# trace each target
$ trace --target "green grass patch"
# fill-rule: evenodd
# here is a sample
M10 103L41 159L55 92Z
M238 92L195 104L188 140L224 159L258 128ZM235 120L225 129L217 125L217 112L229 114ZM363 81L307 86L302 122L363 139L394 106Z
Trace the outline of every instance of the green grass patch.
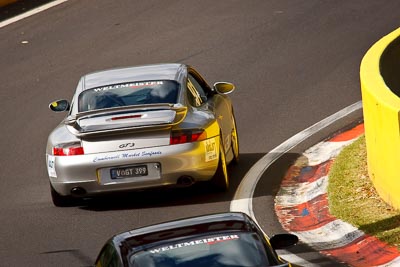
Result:
M368 175L365 136L361 136L358 140L343 149L335 160L329 174L328 197L330 211L332 215L349 223L361 230L365 233L374 236L383 241L400 249L400 211L394 209L383 201L379 196L374 187Z

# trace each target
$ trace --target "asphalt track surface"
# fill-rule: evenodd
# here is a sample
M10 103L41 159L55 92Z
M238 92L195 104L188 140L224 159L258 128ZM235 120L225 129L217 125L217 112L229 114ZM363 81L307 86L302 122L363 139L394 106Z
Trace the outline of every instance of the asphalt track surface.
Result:
M241 180L252 166L268 152L297 133L361 99L358 73L361 60L368 48L380 38L398 27L399 15L392 11L400 9L398 1L220 1L83 1L72 0L30 17L0 28L1 110L0 124L2 128L0 167L0 219L3 225L0 231L0 266L88 266L92 264L100 248L109 236L128 229L177 218L229 210L230 203ZM215 81L233 81L238 89L232 96L234 102L240 140L241 160L240 165L231 167L231 189L226 193L210 192L205 186L197 186L191 189L156 192L146 192L96 200L79 207L54 208L50 199L44 154L47 135L63 117L58 114L51 113L47 107L52 100L71 97L80 76L85 73L105 68L152 63L157 62L182 62L195 66L211 84ZM286 160L256 187L255 216L268 234L281 230L271 207L285 168L295 159L296 153L285 155ZM339 266L326 258L315 256L314 252L300 248L296 252L308 261L321 266Z

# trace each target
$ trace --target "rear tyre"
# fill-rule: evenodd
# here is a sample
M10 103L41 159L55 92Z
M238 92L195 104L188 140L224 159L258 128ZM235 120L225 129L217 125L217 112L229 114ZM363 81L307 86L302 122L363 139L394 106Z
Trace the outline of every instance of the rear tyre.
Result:
M213 177L211 181L211 182L214 186L214 187L220 191L226 191L229 187L229 179L226 161L224 148L223 147L222 141L220 139L220 153L218 165L216 172Z
M58 193L53 187L50 183L51 194L52 200L54 205L58 207L64 207L73 206L75 202L75 200L70 196L63 196Z

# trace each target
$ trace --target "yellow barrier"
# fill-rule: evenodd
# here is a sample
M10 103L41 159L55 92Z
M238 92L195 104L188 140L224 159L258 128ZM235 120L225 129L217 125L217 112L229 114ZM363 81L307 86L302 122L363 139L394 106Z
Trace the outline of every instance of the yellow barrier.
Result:
M374 185L382 199L395 208L400 210L400 122L399 118L400 110L400 67L400 57L392 59L394 55L400 55L400 27L398 29L384 37L372 46L365 55L361 63L360 70L360 76L362 96L364 121L367 152L368 169L369 175Z

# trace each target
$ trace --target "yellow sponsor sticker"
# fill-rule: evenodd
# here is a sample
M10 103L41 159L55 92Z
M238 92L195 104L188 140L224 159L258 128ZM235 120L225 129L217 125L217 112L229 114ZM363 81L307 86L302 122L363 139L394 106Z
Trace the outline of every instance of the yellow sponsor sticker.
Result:
M217 147L216 142L214 138L212 138L204 141L205 149L205 161L208 162L217 159Z

